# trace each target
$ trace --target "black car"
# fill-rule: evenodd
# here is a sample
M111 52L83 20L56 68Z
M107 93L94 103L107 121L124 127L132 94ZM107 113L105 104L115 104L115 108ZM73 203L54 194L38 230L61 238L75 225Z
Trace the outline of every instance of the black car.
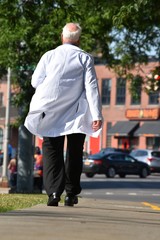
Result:
M84 172L87 177L92 177L96 174L104 174L109 178L113 178L117 174L122 178L123 178L127 175L138 175L142 178L146 178L150 173L150 169L148 165L148 164L141 162L137 160L133 157L126 153L117 152L111 153L105 153L101 152L93 155L89 155L87 159L83 161L83 174Z
M102 148L100 152L105 153L118 152L128 153L129 155L130 151L131 150L118 148L110 147L106 147L108 148Z

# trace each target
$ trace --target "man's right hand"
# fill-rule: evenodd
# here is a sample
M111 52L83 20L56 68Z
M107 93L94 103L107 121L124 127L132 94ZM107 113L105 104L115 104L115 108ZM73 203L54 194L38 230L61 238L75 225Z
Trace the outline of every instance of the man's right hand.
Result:
M96 120L92 122L92 127L93 131L96 131L100 129L102 125L102 120Z

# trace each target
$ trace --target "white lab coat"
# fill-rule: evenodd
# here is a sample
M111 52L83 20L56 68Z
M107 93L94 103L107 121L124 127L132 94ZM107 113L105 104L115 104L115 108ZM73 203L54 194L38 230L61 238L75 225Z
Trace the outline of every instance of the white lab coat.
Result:
M55 49L45 53L40 60L33 74L31 84L36 89L31 101L29 112L25 120L24 126L33 134L43 137L46 136L53 137L75 133L83 133L95 137L99 135L101 129L96 132L93 131L91 125L94 120L102 120L101 104L94 64L93 59L90 55L82 50L78 47L70 44L63 44Z

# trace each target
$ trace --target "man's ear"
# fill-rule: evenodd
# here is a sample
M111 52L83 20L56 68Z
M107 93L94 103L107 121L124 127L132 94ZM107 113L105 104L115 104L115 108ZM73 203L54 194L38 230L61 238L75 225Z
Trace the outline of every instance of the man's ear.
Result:
M80 39L77 41L76 41L75 45L78 46L80 46Z
M63 44L63 34L61 34L61 41Z

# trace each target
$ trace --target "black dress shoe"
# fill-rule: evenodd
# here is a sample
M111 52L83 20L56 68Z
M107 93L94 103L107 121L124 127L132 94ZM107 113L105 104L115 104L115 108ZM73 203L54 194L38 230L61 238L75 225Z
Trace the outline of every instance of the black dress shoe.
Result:
M74 204L78 204L78 197L75 195L71 194L67 194L65 198L64 205L67 206L74 206Z
M49 196L47 206L58 206L58 202L60 201L60 197L55 193L54 193Z

